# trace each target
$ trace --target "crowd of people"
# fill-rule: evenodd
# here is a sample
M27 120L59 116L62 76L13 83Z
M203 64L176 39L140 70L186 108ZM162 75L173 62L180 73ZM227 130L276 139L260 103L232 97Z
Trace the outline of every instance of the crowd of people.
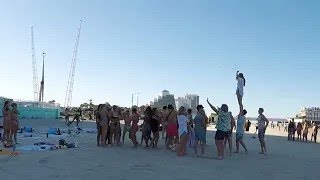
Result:
M203 105L198 105L196 115L192 117L192 110L181 106L176 111L172 105L165 106L161 109L149 107L142 113L138 113L136 108L132 108L131 111L127 110L125 111L116 106L112 106L104 104L100 104L95 114L98 132L97 139L97 145L103 147L124 144L126 134L129 133L129 138L136 149L139 145L136 134L140 130L142 134L140 146L144 143L146 148L150 147L157 148L161 136L165 141L165 145L168 150L176 151L178 156L184 156L188 147L194 148L194 151L197 156L202 156L204 153L207 141L206 141L208 121ZM222 104L220 108L217 108L210 103L207 98L207 102L213 111L217 112L218 118L216 126L215 142L218 154L217 159L224 159L225 148L228 144L230 157L232 153L232 137L233 131L236 127L236 151L233 153L239 153L240 144L244 148L245 152L249 153L244 141L246 118L247 111L243 107L243 91L245 84L245 79L242 73L237 72L236 79L238 83L236 93L239 106L239 113L237 117L237 124L232 114L229 110L228 105ZM267 118L263 114L264 110L260 107L258 121L258 134L261 147L261 154L267 154L266 144L264 140L264 134L269 122ZM121 131L120 120L124 119L125 125ZM141 126L137 125L140 119L144 121Z
M302 123L301 122L295 123L294 120L291 120L288 125L288 140L297 141L308 142L308 136L311 129L311 134L310 141L316 143L317 141L318 130L319 128L317 123L311 123L306 121ZM296 137L297 134L297 139Z

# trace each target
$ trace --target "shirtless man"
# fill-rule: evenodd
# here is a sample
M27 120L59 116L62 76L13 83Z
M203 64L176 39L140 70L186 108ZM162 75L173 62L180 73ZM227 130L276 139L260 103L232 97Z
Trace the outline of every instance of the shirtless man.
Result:
M132 115L130 117L130 121L132 122L132 126L130 130L130 139L131 139L133 143L135 148L139 147L138 146L138 143L136 138L136 134L139 129L138 123L139 121L139 115L137 113L137 109L133 108L132 111Z
M261 148L261 152L258 154L262 154L266 155L267 153L266 145L264 137L265 137L265 132L269 124L269 120L263 115L264 110L263 108L259 108L258 114L259 112L258 123L258 136Z
M168 105L167 126L167 130L168 142L167 140L166 145L167 149L174 149L173 140L178 137L177 117L178 114L174 109L172 105Z
M167 110L167 106L164 106L162 111L161 113L161 117L162 131L162 139L165 139L165 136L164 136L166 132L167 124L167 114L168 116Z
M126 111L123 115L124 122L125 122L123 130L122 138L122 142L124 145L125 136L128 131L130 134L131 125L131 121L130 112L131 111L127 110Z

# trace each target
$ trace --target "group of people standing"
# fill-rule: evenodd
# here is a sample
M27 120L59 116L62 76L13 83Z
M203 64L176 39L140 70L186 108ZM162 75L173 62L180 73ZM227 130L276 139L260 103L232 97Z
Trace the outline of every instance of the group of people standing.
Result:
M17 109L17 105L16 103L12 103L11 105L11 102L7 100L7 102L6 100L2 109L3 117L3 138L2 136L3 145L5 148L9 148L17 144L17 134L19 127L19 123L18 118L19 112Z
M136 108L125 111L116 106L111 107L110 105L100 104L95 114L97 122L98 133L97 138L97 145L105 147L108 143L112 145L114 141L118 146L124 143L126 134L128 133L134 147L138 147L138 143L136 134L140 129L142 133L141 140L141 146L144 141L145 147L157 148L160 137L160 131L162 131L162 139L165 139L165 145L167 149L176 151L178 156L182 156L186 154L187 147L193 148L197 156L200 149L200 155L204 154L206 143L206 136L208 121L203 105L198 105L196 115L192 117L192 110L182 106L176 111L172 105L164 106L162 110L155 108L147 107L143 114L138 113ZM245 79L242 73L237 72L236 77L238 83L236 93L239 106L239 113L237 117L237 124L226 104L224 104L219 108L214 107L207 98L207 102L213 111L218 114L218 119L216 125L215 143L218 151L217 159L223 159L226 145L229 144L229 153L231 156L232 150L232 132L236 126L236 151L233 153L239 153L239 148L241 144L247 154L248 151L243 140L245 129L246 117L247 112L243 107L242 99L244 94L243 91L245 84ZM264 110L260 107L258 121L259 139L261 146L261 154L267 154L266 145L264 138L264 134L269 122L267 118L263 114ZM120 119L125 121L122 136L122 142L120 141L121 135ZM144 120L141 126L137 125L140 119Z
M319 128L317 124L315 123L312 124L306 121L302 123L300 122L296 125L294 121L295 120L291 120L288 125L288 140L297 141L295 140L299 141L308 142L308 135L311 128L311 141L315 142L316 144L317 140L318 130ZM295 136L297 132L297 138L296 140Z

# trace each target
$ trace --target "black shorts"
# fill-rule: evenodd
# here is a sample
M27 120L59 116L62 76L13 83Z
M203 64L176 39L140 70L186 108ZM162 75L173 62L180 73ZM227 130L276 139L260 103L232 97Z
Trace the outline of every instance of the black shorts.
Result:
M224 131L218 130L217 129L215 136L215 140L223 140L229 136L228 134L230 133Z

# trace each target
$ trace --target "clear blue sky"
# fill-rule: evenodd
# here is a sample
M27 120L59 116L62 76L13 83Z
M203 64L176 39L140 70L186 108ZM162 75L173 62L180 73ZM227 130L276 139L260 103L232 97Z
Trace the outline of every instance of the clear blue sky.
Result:
M54 99L63 105L71 60L79 21L83 19L83 27L79 47L72 105L77 105L90 99L97 103L108 102L125 106L131 105L131 93L140 92L140 103L149 103L161 90L166 89L178 96L182 96L186 93L196 93L200 95L201 103L204 104L207 96L216 106L226 102L235 115L238 111L235 93L236 86L235 73L238 69L244 73L247 80L244 102L250 116L256 116L258 107L264 107L268 117L282 117L293 116L303 106L319 106L320 96L320 1L282 0L256 1L242 0L227 1L215 0L198 1L180 0L175 1L169 0L153 1L147 0L107 1L73 1L57 0L53 1L33 0L17 0L7 1L1 0L0 13L1 26L0 33L0 53L1 81L0 96L33 100L30 28L32 24L35 29L35 41L39 71L42 50L47 53L45 92L45 101Z

